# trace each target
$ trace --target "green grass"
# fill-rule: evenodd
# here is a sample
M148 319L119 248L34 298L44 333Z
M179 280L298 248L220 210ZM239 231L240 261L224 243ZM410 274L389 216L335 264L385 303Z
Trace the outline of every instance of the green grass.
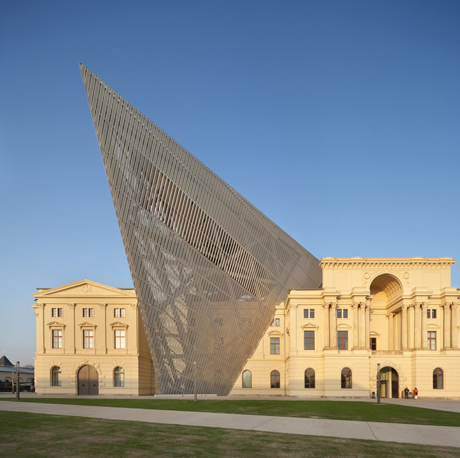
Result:
M196 403L191 400L147 399L112 399L96 398L92 399L74 398L24 398L19 402L27 402L99 406L184 411L191 411L245 414L295 417L361 421L446 426L460 426L460 413L450 412L406 406L381 404L353 401L315 401L239 400L200 400Z
M274 456L278 458L309 457L416 457L420 458L431 457L435 458L459 457L459 449L457 448L358 440L234 430L215 428L191 427L172 425L149 424L138 422L106 420L0 411L0 457L64 457L68 458L79 457L244 457L252 458Z

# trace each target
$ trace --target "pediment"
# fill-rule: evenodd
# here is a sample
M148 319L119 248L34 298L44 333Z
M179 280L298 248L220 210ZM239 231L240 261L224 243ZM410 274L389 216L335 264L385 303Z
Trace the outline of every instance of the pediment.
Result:
M440 329L440 326L436 324L432 323L431 323L427 325L427 328L430 329Z
M310 322L301 326L301 329L306 329L308 328L313 329L311 328L317 329L319 326L313 323Z
M98 327L93 323L86 321L84 322L83 322L78 325L80 328L84 327L88 327L95 328Z
M49 289L40 290L34 294L34 297L39 298L46 298L50 297L63 298L86 297L84 298L93 297L116 297L137 298L133 289L121 289L84 279L76 282Z
M65 324L61 322L56 321L52 321L48 323L47 322L47 326L51 328L52 327L60 327L65 328Z
M269 336L280 336L280 338L283 334L280 331L276 330L274 330L268 333Z
M112 328L119 327L128 328L128 325L125 323L121 322L117 321L119 322L114 322L110 323L110 325Z
M347 324L343 323L341 325L340 323L337 327L337 329L351 329L351 326Z

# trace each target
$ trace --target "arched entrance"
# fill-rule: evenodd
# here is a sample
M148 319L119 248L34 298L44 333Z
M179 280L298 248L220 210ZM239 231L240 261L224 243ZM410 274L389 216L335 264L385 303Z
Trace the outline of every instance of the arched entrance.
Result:
M78 395L98 395L98 374L96 369L92 366L88 365L84 365L79 369L77 379L78 377Z
M383 398L399 398L399 377L398 372L393 368L388 366L380 369L380 378L381 382L380 397Z

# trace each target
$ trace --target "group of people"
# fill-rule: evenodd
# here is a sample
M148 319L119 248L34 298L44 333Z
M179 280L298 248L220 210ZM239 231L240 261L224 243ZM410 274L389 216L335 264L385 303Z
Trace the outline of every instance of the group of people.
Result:
M404 399L409 399L409 393L410 391L407 386L403 391L404 395ZM413 398L416 399L418 398L418 389L415 387L413 391Z

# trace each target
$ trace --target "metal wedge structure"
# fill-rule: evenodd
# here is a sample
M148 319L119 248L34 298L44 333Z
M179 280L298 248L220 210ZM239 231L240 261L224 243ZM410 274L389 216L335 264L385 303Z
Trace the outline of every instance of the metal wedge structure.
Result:
M251 356L272 319L276 304L283 300L291 288L318 288L322 282L319 261L197 159L84 66L80 64L82 75L124 245L155 370L156 388L162 394L194 393L195 387L198 393L224 395L229 393L245 363Z

